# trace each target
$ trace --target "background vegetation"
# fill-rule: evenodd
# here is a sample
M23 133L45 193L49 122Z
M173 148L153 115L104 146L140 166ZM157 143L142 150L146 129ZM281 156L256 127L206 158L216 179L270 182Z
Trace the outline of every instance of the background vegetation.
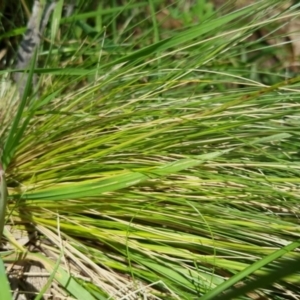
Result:
M5 54L2 58L1 107L1 135L2 163L6 179L1 172L1 215L7 202L3 243L0 299L11 299L11 288L15 299L26 293L27 300L51 297L81 299L296 299L300 296L299 284L299 191L300 177L299 148L300 104L297 56L297 33L294 29L299 14L298 6L290 1L264 0L221 4L207 1L136 1L77 1L72 14L67 17L70 2L58 1L38 56L38 67L29 71L40 75L38 93L29 93L30 82L20 100L13 84L8 80L13 54L33 3L23 0L15 8L19 21L11 21L12 5L3 1L1 24L3 29L1 46ZM28 280L33 277L39 278L40 286ZM32 266L40 267L38 274L31 270Z

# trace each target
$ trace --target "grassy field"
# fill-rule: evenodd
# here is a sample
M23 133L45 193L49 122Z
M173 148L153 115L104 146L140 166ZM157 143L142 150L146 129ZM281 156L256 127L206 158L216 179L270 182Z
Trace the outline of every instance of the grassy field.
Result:
M245 6L227 7L221 12L208 1L177 1L160 6L161 1L79 1L70 16L65 15L67 6L60 0L55 8L37 56L37 68L30 68L29 79L36 73L39 77L38 86L30 93L30 79L20 100L14 85L6 77L12 70L2 70L0 143L2 151L0 222L5 223L1 251L0 299L18 299L25 289L29 299L77 299L81 300L126 299L223 299L298 299L300 295L299 251L300 131L300 78L297 73L295 33L286 28L299 17L298 7L286 1L267 0L250 2ZM25 31L23 26L6 31L1 38L12 39ZM43 277L41 288L28 288L29 277ZM23 269L33 265L40 265L39 274ZM11 281L16 276L21 283L15 288ZM26 0L21 10L26 21Z

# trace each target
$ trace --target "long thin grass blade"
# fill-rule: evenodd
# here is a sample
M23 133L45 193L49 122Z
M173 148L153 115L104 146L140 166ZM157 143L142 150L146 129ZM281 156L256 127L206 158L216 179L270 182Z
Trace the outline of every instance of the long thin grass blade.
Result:
M281 257L287 253L294 250L300 246L300 240L298 240L286 246L267 256L251 265L241 272L235 275L225 282L221 284L210 292L200 298L200 300L223 299L230 300L233 295L228 295L226 298L226 295L222 294L226 289L233 286L240 281L251 274L265 266L271 263L275 260ZM300 264L296 267L300 270ZM285 276L293 271L285 273ZM276 273L279 271L277 270L274 272Z
M170 163L155 169L145 170L142 172L134 172L101 180L97 182L90 182L79 183L75 188L73 184L69 185L64 185L60 187L25 195L27 200L41 199L45 198L55 200L78 197L87 197L96 196L106 192L110 192L135 185L145 181L150 178L170 175L189 168L198 165L222 155L230 150L224 150L226 151L221 151L200 155L195 159L186 159Z
M5 177L5 173L0 164L0 243L2 238L5 223L5 219L7 206L8 195L6 182Z
M0 259L0 295L0 299L7 300L11 300L13 299L9 283L7 276L6 277L6 272L4 264L1 258Z

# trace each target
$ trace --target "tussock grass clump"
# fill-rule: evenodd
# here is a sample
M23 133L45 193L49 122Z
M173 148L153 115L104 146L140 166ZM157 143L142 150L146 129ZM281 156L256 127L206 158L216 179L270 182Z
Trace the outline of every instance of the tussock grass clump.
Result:
M109 34L101 32L80 42L80 37L43 50L42 54L49 55L47 68L35 70L41 75L40 84L43 92L37 100L29 94L24 95L14 117L7 119L1 138L3 149L2 162L5 169L9 197L4 237L11 250L0 254L5 263L27 260L41 263L50 275L40 295L50 286L58 293L66 293L77 299L210 299L217 294L226 300L225 289L246 286L250 280L259 280L256 286L269 286L251 293L245 290L242 300L260 296L275 299L286 299L291 295L299 296L299 272L278 273L278 283L268 282L270 273L291 261L298 262L299 230L298 222L300 170L299 155L299 114L300 108L299 77L289 77L284 74L273 74L274 85L253 80L253 71L258 79L266 70L253 69L247 62L239 63L240 50L247 54L249 44L254 47L255 43L246 39L258 28L299 14L294 7L266 21L263 17L266 9L276 5L281 1L261 2L223 16L214 15L201 23L175 31L165 39L160 38L158 24L154 25L156 43L134 50L134 38L115 50L104 45L111 40ZM15 239L14 233L17 229L30 238L29 247ZM240 23L256 16L253 21L240 27ZM83 23L85 15L78 13L75 17ZM53 19L59 22L59 15L55 10Z

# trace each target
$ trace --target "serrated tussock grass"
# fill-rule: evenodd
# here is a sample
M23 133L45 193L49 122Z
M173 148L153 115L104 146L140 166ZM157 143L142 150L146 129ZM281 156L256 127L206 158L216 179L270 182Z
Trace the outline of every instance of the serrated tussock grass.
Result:
M78 51L76 43L65 46L73 55L68 63L60 52L45 49L58 65L51 65L51 58L47 69L39 69L43 91L38 100L29 97L18 118L14 132L10 131L13 118L5 119L6 129L2 133L3 154L2 162L6 170L6 178L9 195L6 224L26 232L37 231L41 253L29 252L7 230L3 233L14 250L1 256L4 262L13 262L20 258L41 262L55 280L70 294L77 299L169 299L198 299L256 262L267 257L298 239L300 228L298 224L300 169L299 154L300 98L298 77L290 78L270 72L276 79L276 83L268 84L253 80L253 71L247 63L239 63L239 50L246 52L251 43L251 52L256 43L246 40L257 28L278 22L284 17L299 14L296 10L288 10L265 21L263 9L270 6L270 0L261 2L238 11L172 33L172 36L138 50L125 48L126 53L118 57L114 51L96 46L94 37L84 41ZM299 296L299 273L293 273L283 278L281 282L256 293L283 300L287 291ZM253 269L250 274L253 279L266 275L283 262L300 258L295 245L262 265ZM81 58L86 59L77 67L72 63ZM255 74L256 78L267 71L262 69ZM251 23L249 18L255 14L257 18ZM274 7L280 2L271 0Z

